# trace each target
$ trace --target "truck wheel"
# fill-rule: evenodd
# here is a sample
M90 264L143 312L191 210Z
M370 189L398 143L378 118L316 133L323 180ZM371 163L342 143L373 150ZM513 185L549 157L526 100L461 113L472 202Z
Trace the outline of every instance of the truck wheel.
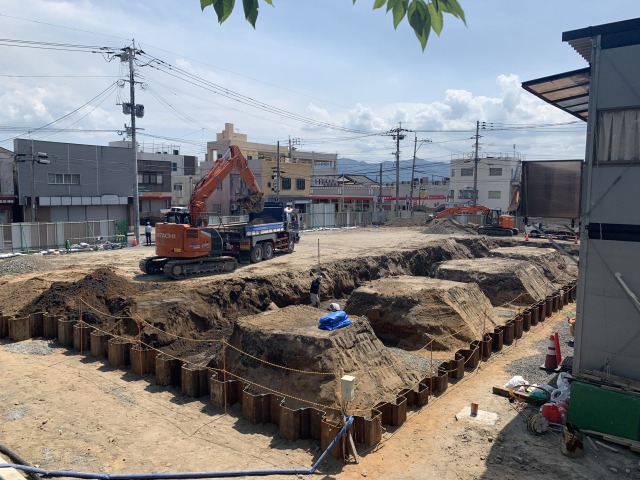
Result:
M273 245L270 241L266 241L262 243L264 260L268 260L274 257L274 249Z
M263 250L262 245L258 244L252 248L250 255L250 259L251 263L257 263L263 260Z
M289 239L288 247L287 248L287 252L288 254L293 253L295 245L295 243L293 239Z

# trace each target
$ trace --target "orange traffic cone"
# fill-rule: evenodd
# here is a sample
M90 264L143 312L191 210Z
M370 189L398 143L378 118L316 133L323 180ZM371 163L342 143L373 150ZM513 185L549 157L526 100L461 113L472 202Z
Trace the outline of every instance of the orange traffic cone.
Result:
M553 333L549 340L548 349L545 360L544 364L540 368L544 370L551 371L558 371L558 362L556 354L555 341Z
M525 233L525 236L524 241L529 241L529 234L527 233Z
M554 343L556 355L556 360L558 365L561 365L562 359L561 350L560 348L559 335L557 331L553 334L554 339Z
M137 246L137 241L135 237L135 236L133 237L132 246L136 247L134 246Z

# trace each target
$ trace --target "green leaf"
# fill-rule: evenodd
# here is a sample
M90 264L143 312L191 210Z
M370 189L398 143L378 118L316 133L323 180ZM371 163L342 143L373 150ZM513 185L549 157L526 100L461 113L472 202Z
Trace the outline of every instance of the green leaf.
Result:
M398 0L395 4L393 8L393 18L394 28L396 29L405 16L408 8L408 0Z
M255 23L257 19L258 15L258 0L243 0L243 6L246 20L251 24L255 30Z
M229 17L233 10L235 5L235 0L213 0L213 6L217 14L219 23L221 24Z
M387 3L387 7L386 11L388 12L394 8L396 3L400 2L402 0L388 0Z
M385 5L386 2L387 4L386 0L375 0L373 7L374 11L376 9L378 9Z
M426 3L422 0L413 0L409 7L410 13L408 17L408 21L420 43L423 51L424 51L426 46L431 29L431 18L428 11Z
M443 11L451 14L455 17L461 19L466 26L466 21L464 12L457 0L439 0L440 8Z
M203 10L207 7L211 5L212 5L213 0L200 0L201 8Z
M431 27L438 36L439 36L442 30L443 26L443 15L442 10L437 10L433 3L429 3L427 6L427 10L431 21Z
M266 3L272 6L273 6L272 0L264 0ZM355 0L354 0L354 4L355 2Z

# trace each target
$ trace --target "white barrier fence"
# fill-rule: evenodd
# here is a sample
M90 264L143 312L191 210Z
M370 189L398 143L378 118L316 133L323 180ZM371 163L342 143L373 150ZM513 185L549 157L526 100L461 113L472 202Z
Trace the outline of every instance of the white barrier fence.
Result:
M7 253L13 253L20 252L25 253L50 249L64 248L68 242L72 244L86 243L92 245L106 242L121 243L126 242L126 235L121 235L116 230L116 222L112 220L101 220L99 221L42 223L24 223L0 224L0 233L1 237L0 252Z

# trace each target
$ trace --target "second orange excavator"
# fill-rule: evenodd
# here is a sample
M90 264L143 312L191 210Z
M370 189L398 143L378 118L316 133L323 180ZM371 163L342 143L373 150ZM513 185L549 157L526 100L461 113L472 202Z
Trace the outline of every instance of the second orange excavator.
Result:
M435 219L440 219L448 217L452 215L461 214L481 213L483 217L483 222L478 228L478 233L482 235L497 236L511 236L516 235L520 232L515 226L515 217L512 215L504 214L498 209L490 209L485 206L474 206L457 206L448 208L433 215L428 221L428 223Z

